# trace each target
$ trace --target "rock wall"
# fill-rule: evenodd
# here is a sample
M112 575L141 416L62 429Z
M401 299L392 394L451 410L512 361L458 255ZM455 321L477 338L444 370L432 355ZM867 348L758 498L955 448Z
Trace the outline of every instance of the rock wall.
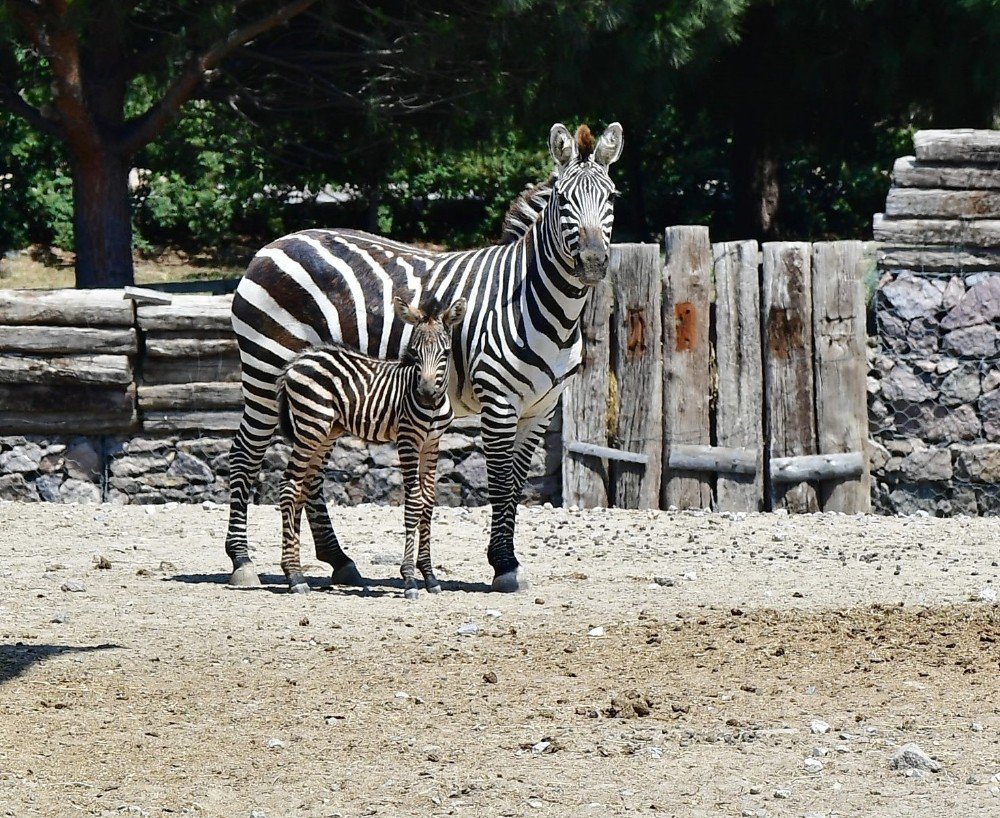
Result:
M29 436L0 437L0 499L60 502L164 503L172 501L229 503L229 437L170 435L121 438ZM395 444L369 445L346 437L331 451L325 482L326 498L335 505L351 505L361 502L401 504L404 498ZM459 419L442 439L438 471L438 503L445 506L482 505L488 503L486 470L477 419ZM558 412L543 446L535 453L524 502L561 504L561 436ZM258 502L275 504L279 498L281 472L287 459L288 445L277 441L267 451L258 486Z
M875 333L871 351L869 385L870 428L873 440L874 501L877 510L890 513L922 511L935 514L1000 514L1000 263L1000 131L926 131L915 135L916 155L897 160L885 213L875 216L875 238L885 243L880 254L880 279L874 302Z

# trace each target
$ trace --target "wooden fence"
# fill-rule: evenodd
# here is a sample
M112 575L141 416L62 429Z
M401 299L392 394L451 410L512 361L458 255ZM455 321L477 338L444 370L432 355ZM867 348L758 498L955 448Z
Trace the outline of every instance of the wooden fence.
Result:
M568 386L563 399L563 500L566 505L653 508L713 508L730 511L768 510L865 512L871 509L867 429L864 273L874 264L874 246L860 242L710 243L707 227L674 227L665 231L665 264L658 245L615 245L610 283L596 290L584 317L584 364L578 377Z

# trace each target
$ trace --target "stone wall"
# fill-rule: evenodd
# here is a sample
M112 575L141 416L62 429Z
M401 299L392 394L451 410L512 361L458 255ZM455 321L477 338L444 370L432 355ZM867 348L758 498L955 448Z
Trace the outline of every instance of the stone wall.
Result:
M229 452L231 437L186 435L118 438L18 436L0 437L0 499L61 502L163 503L172 501L229 503ZM395 444L369 445L346 437L331 451L325 485L327 499L335 505L350 505L362 502L401 504L404 498ZM438 471L438 503L445 506L482 505L488 503L485 459L482 452L477 419L459 419L442 439ZM561 436L558 415L543 444L535 454L524 501L561 503ZM258 501L264 503L278 502L281 474L288 455L288 445L277 441L268 449L260 479Z
M875 237L884 243L880 256L880 279L874 302L875 333L871 350L869 385L875 507L886 513L910 513L920 510L935 514L1000 514L1000 321L1000 211L1000 131L928 131L915 136L916 156L897 160L885 214L875 216Z

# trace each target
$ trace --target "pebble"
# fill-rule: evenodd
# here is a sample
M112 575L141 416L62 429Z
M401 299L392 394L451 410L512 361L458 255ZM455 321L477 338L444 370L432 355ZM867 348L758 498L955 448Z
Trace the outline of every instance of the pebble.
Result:
M982 724L977 722L973 722L969 728L974 732L981 732L985 729Z
M498 618L502 615L501 611L494 609L486 609L485 613L486 617L491 618Z
M815 719L810 722L810 731L814 734L824 734L829 732L831 728L831 725L825 721L820 719Z
M689 572L685 572L682 576L683 579L689 581L693 581L697 580L697 573L693 571Z
M68 613L64 612L59 612L54 615L50 621L51 623L60 624L64 624L70 622L70 617Z
M86 592L86 586L79 582L72 580L68 580L61 585L61 590L65 592L74 592L79 593Z
M458 636L474 636L480 634L480 629L478 625L474 623L466 623L459 626L456 632Z
M670 576L654 576L654 581L657 586L666 587L673 587L676 583L675 577Z
M941 764L929 757L916 743L906 743L889 758L889 768L900 770L924 770L935 772L941 770Z
M992 603L996 602L998 598L998 593L996 589L985 585L978 593L978 600L983 602Z
M824 768L823 762L816 758L809 757L805 759L803 763L803 768L807 773L814 774L822 772Z
M605 636L605 630L602 626L598 626L588 631L588 636L595 638L599 638Z
M812 754L813 756L819 758L825 757L829 754L829 750L827 748L819 746L813 747Z
M281 749L285 747L285 742L277 738L273 738L267 741L267 747L270 749Z
M774 791L773 796L776 799L781 800L785 800L791 797L791 790L787 789L778 789Z

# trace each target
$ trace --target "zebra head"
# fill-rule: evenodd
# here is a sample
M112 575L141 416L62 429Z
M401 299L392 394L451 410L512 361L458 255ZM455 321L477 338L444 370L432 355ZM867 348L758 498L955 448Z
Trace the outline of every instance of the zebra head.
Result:
M575 138L564 125L556 123L550 131L549 148L556 165L553 195L557 208L563 255L572 261L574 274L584 285L593 286L603 280L607 272L614 212L613 205L617 190L608 173L609 166L619 158L623 144L622 126L618 123L611 123L596 142L587 125L580 125Z
M450 374L450 355L453 328L461 322L465 314L467 303L465 298L459 298L446 309L442 309L435 299L430 299L419 308L411 307L397 295L392 300L394 311L398 318L413 327L408 344L401 357L404 363L415 365L417 369L415 388L418 402L425 406L434 406L440 401L448 387Z

